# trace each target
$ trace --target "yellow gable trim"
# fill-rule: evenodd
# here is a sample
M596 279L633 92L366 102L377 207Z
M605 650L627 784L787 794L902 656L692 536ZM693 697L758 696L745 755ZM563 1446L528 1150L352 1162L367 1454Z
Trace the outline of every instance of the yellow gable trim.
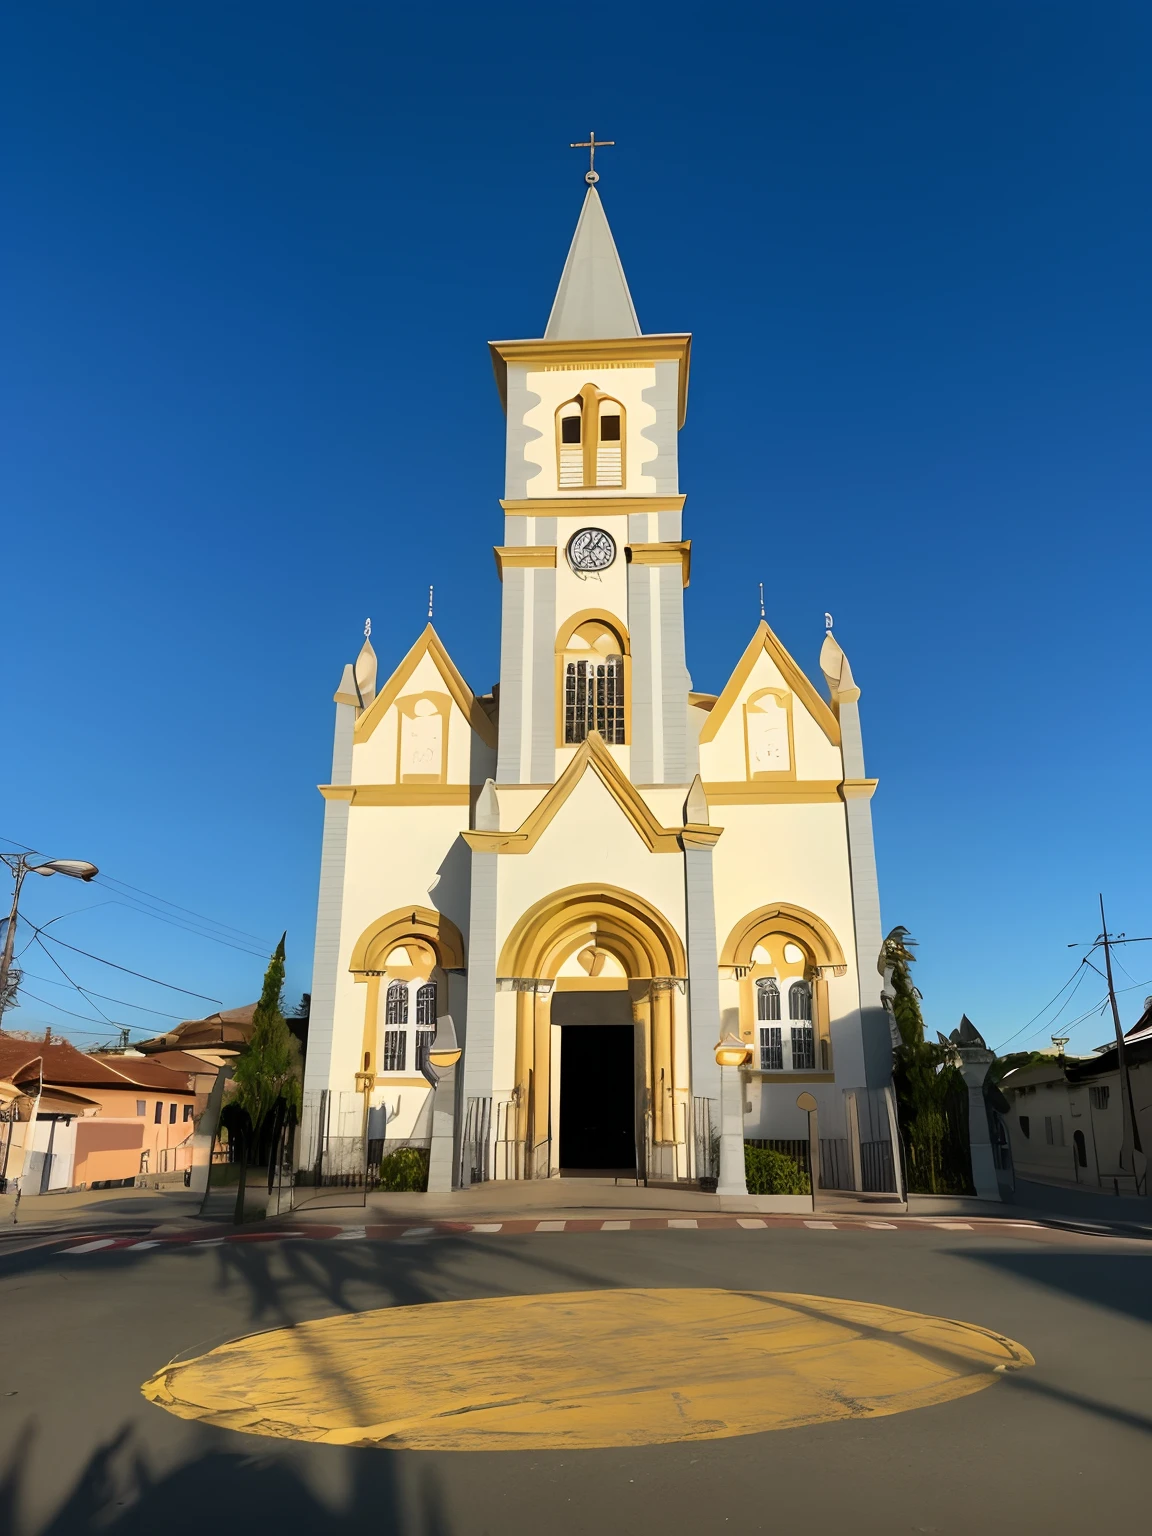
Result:
M564 772L518 829L505 831L469 831L462 834L473 851L522 854L532 850L588 769L594 771L651 853L672 853L681 851L681 829L664 827L655 817L639 793L618 765L598 732L593 732L578 748ZM706 831L718 838L722 829L710 828Z
M507 516L538 515L626 514L682 510L686 500L686 495L635 495L631 496L605 495L590 496L582 492L578 494L560 494L551 498L534 498L515 500L501 500L499 504Z
M497 744L496 729L455 666L431 624L429 623L372 703L357 720L354 731L354 743L361 744L368 740L398 697L423 657L429 655L440 674L450 695L474 731L487 746L495 748Z
M556 568L556 546L544 546L494 546L494 553L499 579L503 581L505 568Z
M775 663L794 695L800 700L833 745L841 746L840 724L829 707L765 621L761 621L741 659L708 716L700 732L700 744L706 744L712 741L741 694L761 653L767 653Z

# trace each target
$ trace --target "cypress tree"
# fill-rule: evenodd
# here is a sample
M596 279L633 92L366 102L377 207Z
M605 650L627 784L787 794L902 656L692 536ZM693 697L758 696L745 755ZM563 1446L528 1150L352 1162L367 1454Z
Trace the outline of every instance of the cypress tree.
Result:
M248 1155L258 1148L262 1131L269 1116L279 1104L281 1113L299 1115L302 1101L300 1052L298 1043L289 1030L283 1013L282 994L285 970L285 933L271 957L265 974L261 996L253 1015L253 1032L247 1047L236 1063L233 1074L235 1089L233 1102L245 1112L251 1129L248 1136L242 1136L241 1168L237 1202L237 1221L242 1219Z

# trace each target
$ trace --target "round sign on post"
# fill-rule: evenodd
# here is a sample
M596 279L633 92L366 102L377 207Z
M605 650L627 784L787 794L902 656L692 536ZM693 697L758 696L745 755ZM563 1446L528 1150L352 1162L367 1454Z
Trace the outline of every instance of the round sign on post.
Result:
M810 1187L813 1213L817 1210L817 1190L820 1166L820 1149L817 1116L817 1101L810 1092L805 1091L800 1094L796 1101L797 1107L808 1114L809 1168Z
M803 1092L798 1097L796 1103L798 1108L806 1112L811 1113L817 1109L817 1102L813 1095L809 1092Z

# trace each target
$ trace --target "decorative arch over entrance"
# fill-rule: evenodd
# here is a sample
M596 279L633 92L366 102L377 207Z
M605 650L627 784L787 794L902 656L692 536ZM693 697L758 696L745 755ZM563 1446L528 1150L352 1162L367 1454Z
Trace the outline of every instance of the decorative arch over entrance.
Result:
M459 928L443 914L432 909L417 906L396 909L377 919L365 929L353 948L349 968L361 981L373 972L383 969L383 961L391 950L405 939L421 939L431 945L443 970L463 969L465 964L464 942Z
M820 968L846 968L846 963L842 948L830 926L811 911L786 903L778 903L762 907L742 917L729 934L720 956L721 966L746 966L751 964L752 952L763 935L772 931L789 934L811 953L813 964Z
M516 1076L517 1128L525 1150L523 1170L527 1177L544 1177L558 1165L558 1096L554 1079L557 1065L552 1028L552 994L563 964L588 947L613 956L624 973L617 990L628 992L634 1029L637 1150L646 1171L686 1175L689 1090L683 986L686 976L686 955L681 937L666 916L644 898L618 887L587 884L565 888L537 902L522 915L505 941L498 966L503 985L516 991Z

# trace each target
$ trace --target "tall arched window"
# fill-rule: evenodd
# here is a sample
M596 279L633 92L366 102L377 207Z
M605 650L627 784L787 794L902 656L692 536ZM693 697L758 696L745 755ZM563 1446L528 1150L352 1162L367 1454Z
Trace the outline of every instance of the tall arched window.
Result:
M556 413L558 482L560 488L623 488L625 481L625 437L626 413L621 403L601 392L589 382L580 391L578 396L562 405Z
M802 1020L811 1022L812 1016L812 997L810 984L806 981L795 981L791 986L789 992L789 1020Z
M605 623L592 620L579 625L564 647L564 744L575 744L584 741L591 730L597 730L608 744L625 744L625 707L624 662L620 637Z
M430 981L417 988L416 1000L415 1068L420 1072L427 1066L429 1053L436 1029L437 1013L437 986L435 981Z
M404 1071L406 1067L406 1051L408 1012L408 985L405 981L395 980L388 985L386 996L383 1071Z

